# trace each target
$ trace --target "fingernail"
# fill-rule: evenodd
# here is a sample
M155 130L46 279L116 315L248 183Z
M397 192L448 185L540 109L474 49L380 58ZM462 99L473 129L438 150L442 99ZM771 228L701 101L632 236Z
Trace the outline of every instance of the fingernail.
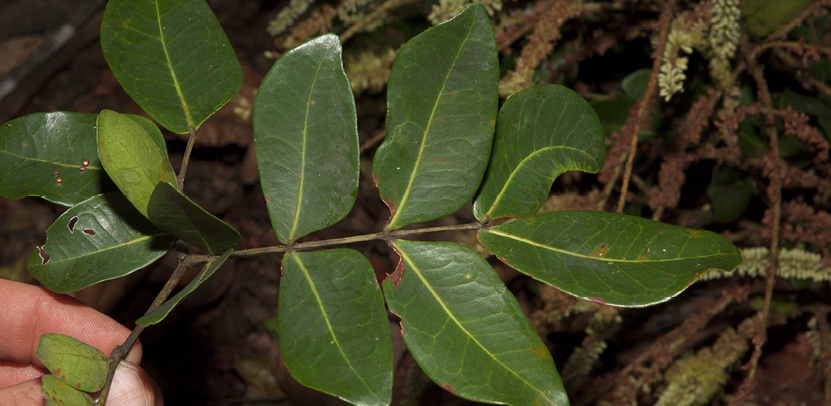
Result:
M107 401L107 405L112 406L131 406L136 405L151 406L153 389L142 378L135 364L123 360L119 365L114 376L112 385L109 397Z

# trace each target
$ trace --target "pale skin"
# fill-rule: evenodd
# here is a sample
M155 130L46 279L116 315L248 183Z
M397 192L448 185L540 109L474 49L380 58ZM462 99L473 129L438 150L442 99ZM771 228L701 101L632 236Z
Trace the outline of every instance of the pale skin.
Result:
M55 294L43 288L0 279L0 406L41 406L46 403L41 391L41 376L48 373L36 355L39 338L43 333L59 333L77 338L108 354L128 337L130 330L108 317L68 296ZM139 365L142 353L141 346L137 343L119 367L115 375L107 406L158 406L163 404L157 387Z

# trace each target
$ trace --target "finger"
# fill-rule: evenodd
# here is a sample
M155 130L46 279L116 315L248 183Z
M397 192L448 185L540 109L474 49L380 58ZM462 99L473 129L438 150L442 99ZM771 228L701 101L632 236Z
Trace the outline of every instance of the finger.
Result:
M111 390L107 400L106 404L110 406L159 406L163 405L162 399L158 388L148 376L143 369L130 362L123 361L119 364L114 377Z
M119 364L114 377L110 393L106 403L111 406L163 406L163 401L157 386L140 367L130 362L124 361ZM45 401L41 389L41 379L32 379L4 388L0 388L0 405L9 406L42 406Z
M38 368L28 364L22 364L4 361L0 361L0 387L15 385L29 380L38 378L48 372L41 368Z
M129 335L130 331L109 317L65 295L59 295L42 288L11 281L0 279L0 320L0 329L3 333L3 338L0 342L0 360L9 361L22 364L42 365L35 352L41 335L47 333L59 333L74 337L95 347L108 355L116 346L121 344ZM140 362L141 356L140 344L136 343L126 359L135 363Z
M39 379L26 381L9 387L0 388L0 404L12 406L43 406L44 402L44 398L41 392L41 384Z

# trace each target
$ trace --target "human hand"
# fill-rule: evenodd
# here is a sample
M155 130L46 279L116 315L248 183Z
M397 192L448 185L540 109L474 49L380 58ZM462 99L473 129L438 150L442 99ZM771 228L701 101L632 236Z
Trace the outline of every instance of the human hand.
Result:
M45 333L59 333L74 337L108 354L128 337L131 331L108 317L68 296L55 294L42 288L11 281L0 279L0 406L42 406L45 402L41 389L40 377L48 372L35 354L40 336ZM163 405L161 396L148 376L138 365L141 359L141 345L137 343L117 369L107 402L107 406Z

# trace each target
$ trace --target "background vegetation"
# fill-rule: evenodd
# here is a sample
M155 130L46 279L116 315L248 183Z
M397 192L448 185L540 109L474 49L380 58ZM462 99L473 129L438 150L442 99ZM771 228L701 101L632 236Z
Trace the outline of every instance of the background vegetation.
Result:
M831 160L828 147L831 134L831 1L597 1L540 0L535 2L483 0L491 15L501 59L500 93L506 95L538 83L559 83L574 89L594 105L607 131L607 162L599 176L577 173L560 176L544 210L588 209L625 212L674 224L717 231L743 250L744 262L734 274L709 274L675 300L650 309L618 309L582 301L522 277L491 260L547 342L574 405L831 404L831 330L829 326L828 282L831 278ZM240 248L277 244L261 197L251 142L251 106L255 90L276 56L325 31L339 34L344 44L345 66L357 98L363 158L358 204L346 219L311 239L369 233L381 228L389 212L376 198L369 168L375 147L384 137L385 81L399 46L416 33L459 12L469 1L252 1L209 0L239 55L246 76L241 94L202 128L187 187L188 195L208 210L220 214L247 237ZM143 335L147 367L163 388L168 404L263 404L336 402L293 384L281 361L273 330L279 257L234 260L163 324ZM138 113L106 67L96 38L103 1L41 1L11 1L0 7L0 46L8 62L0 68L0 122L34 111L69 110L96 113L104 108ZM28 198L20 201L0 200L0 277L26 279L25 262L34 246L42 243L42 231L59 215L58 207ZM142 312L176 261L171 256L149 271L77 293L83 300L129 324ZM429 382L395 336L396 404L462 403ZM379 242L354 247L370 258L380 278L398 259ZM185 140L165 133L172 160L181 159ZM434 237L473 245L473 233ZM447 221L472 222L467 207ZM67 38L64 23L74 30Z

